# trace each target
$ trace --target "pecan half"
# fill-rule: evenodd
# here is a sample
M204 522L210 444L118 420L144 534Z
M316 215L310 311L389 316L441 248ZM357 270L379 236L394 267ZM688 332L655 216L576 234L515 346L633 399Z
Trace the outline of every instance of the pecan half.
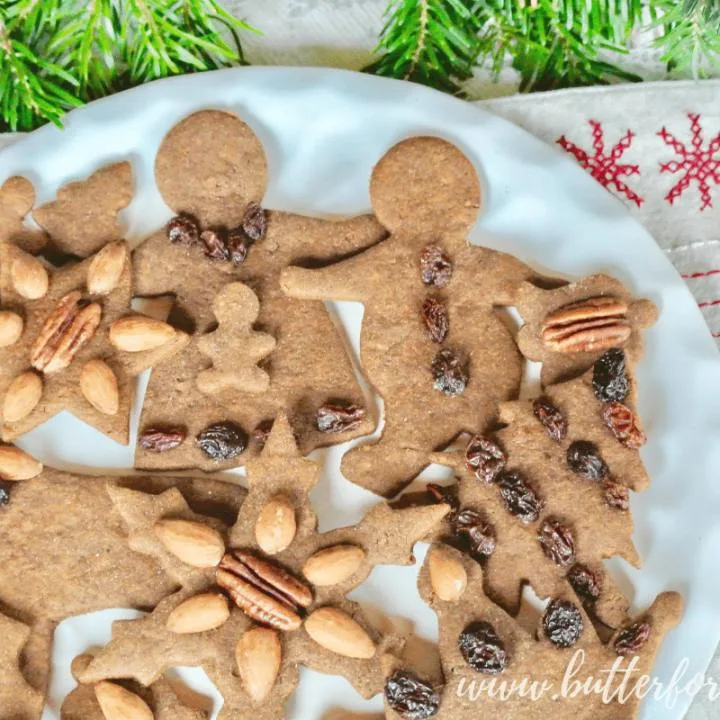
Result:
M61 299L48 317L31 349L30 356L31 365L36 369L49 374L68 367L78 352L94 335L100 323L102 312L100 304L83 302L80 291L72 291Z
M607 296L590 298L565 305L548 314L542 323L541 338L545 346L556 352L570 353L602 351L622 344L630 337L631 327L627 319L628 304L619 299Z
M285 631L298 629L302 622L300 612L312 603L312 594L310 589L281 568L241 550L235 550L225 554L216 572L216 583L227 592L238 607L249 617L259 623Z

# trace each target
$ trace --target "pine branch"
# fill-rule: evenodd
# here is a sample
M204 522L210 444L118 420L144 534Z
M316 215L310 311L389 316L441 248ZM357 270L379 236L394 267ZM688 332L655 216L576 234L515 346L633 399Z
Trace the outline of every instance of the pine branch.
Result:
M654 43L663 50L662 60L667 63L670 70L689 71L695 79L708 76L710 70L720 70L720 0L653 0L652 4L660 15L652 26L663 28L664 32Z
M478 50L476 13L480 4L477 0L395 0L389 7L386 14L386 20L376 52L382 52L381 58L364 70L380 75L409 80L457 94L460 89L460 83L472 77Z

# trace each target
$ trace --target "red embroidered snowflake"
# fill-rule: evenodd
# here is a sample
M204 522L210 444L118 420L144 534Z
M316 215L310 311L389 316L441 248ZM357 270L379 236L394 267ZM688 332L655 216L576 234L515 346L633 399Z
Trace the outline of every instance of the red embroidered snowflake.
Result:
M620 178L640 174L639 165L621 164L619 160L632 143L635 134L629 130L623 135L606 155L605 148L604 131L600 122L593 120L587 121L592 129L594 155L590 154L569 140L563 135L556 141L562 148L573 155L581 166L588 171L602 185L606 188L613 188L640 207L644 200Z
M666 145L670 146L681 159L680 161L672 161L660 164L660 173L668 172L673 174L684 173L680 179L669 191L665 198L668 203L672 204L692 183L696 183L700 194L701 202L700 211L712 206L710 183L720 184L720 131L710 142L706 148L702 148L704 144L700 122L700 114L687 113L690 123L692 149L689 149L664 127L657 133L662 139Z

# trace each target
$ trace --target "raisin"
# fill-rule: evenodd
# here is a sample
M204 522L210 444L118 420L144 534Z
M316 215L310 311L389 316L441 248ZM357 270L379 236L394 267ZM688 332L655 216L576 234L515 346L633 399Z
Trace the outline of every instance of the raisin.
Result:
M236 266L243 264L247 257L249 249L249 243L244 233L239 229L233 229L228 234L226 244L227 251L232 262Z
M231 421L222 421L209 426L196 436L196 444L203 453L210 459L220 461L232 460L244 451L247 445L248 437L242 427Z
M567 431L567 422L560 410L545 398L538 398L533 403L533 412L537 419L541 422L551 439L558 442L565 438Z
M592 386L596 397L603 402L624 401L629 391L629 381L626 374L626 364L624 350L613 348L604 353L594 364L593 371Z
M575 555L575 545L573 535L569 528L557 520L552 519L544 522L541 528L538 536L538 540L545 555L557 565L561 567L566 567L573 562Z
M404 670L395 670L386 681L384 689L385 697L389 706L405 720L422 720L433 716L437 713L440 703L440 696L430 685L412 673Z
M145 449L151 452L159 453L171 450L182 444L186 437L186 431L184 427L176 426L154 426L146 429L139 435L139 444Z
M461 654L467 663L475 670L484 674L497 675L506 669L508 662L508 657L502 641L491 624L485 621L474 621L465 627L459 637L458 643Z
M265 445L272 429L274 423L274 419L267 419L259 423L252 432L252 438L258 445L261 449Z
M447 285L451 278L453 270L452 262L449 257L440 247L433 245L427 245L421 252L420 260L421 276L423 284L439 287L443 287Z
M437 297L429 296L424 301L422 307L421 317L430 338L434 342L440 344L446 339L449 329L449 321L447 309L443 301Z
M425 488L435 502L439 504L448 504L454 513L458 512L460 508L460 504L458 494L458 488L457 484L446 486L441 486L434 483L429 483Z
M248 205L240 225L244 233L253 243L262 239L266 233L267 221L267 215L265 210L257 203L252 203Z
M500 472L504 469L507 459L506 455L498 443L493 440L480 436L473 436L469 442L465 454L466 464L469 470L474 471L476 478L488 484L492 483Z
M567 648L575 645L582 633L584 625L580 610L571 601L554 599L550 602L545 611L542 622L545 636L556 646L562 648Z
M496 546L496 539L493 527L484 518L480 512L469 508L465 508L459 511L452 521L453 533L459 537L464 535L467 539L471 554L476 556L485 557L492 555Z
M497 481L501 497L507 509L510 513L526 523L536 522L539 517L540 512L544 506L544 502L516 471L509 471L500 474Z
M628 511L630 498L628 488L622 484L612 479L607 479L604 483L604 495L607 505L621 511Z
M635 415L632 410L625 405L616 401L605 404L603 411L603 418L606 424L616 438L625 446L632 449L638 449L645 444L647 438L639 426Z
M597 572L581 564L575 564L568 573L568 580L576 593L583 600L589 602L595 602L599 598L602 591L602 576Z
M437 390L449 396L457 396L463 393L468 381L468 374L466 365L451 349L443 348L437 354L433 360L431 368L434 381L433 387Z
M11 483L0 480L0 507L8 505L10 501L10 493Z
M178 215L170 220L166 228L167 236L171 243L191 246L197 244L199 240L199 229L197 224L194 219L186 215Z
M650 634L650 626L647 622L639 621L621 630L617 635L613 643L616 654L624 656L634 654L646 644Z
M216 261L225 261L230 259L230 252L226 243L218 231L209 229L203 231L200 236L205 248L205 255L210 259Z
M343 405L331 403L327 403L318 408L316 415L316 426L319 431L323 433L340 433L351 429L359 425L363 420L365 413L364 408L351 404Z
M597 448L592 442L586 441L575 441L569 447L567 451L567 462L572 471L585 478L591 480L600 480L608 475L608 467L600 456Z

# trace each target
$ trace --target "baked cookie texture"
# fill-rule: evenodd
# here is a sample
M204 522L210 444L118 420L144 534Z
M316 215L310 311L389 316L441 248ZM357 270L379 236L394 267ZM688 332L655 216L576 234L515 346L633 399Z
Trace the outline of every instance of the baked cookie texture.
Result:
M609 684L616 697L605 704L600 694L583 694L558 698L566 668L577 651L583 652L578 678L593 677L603 682L607 672L620 657L622 669L634 660L637 677L651 672L654 660L665 634L678 623L682 613L682 601L677 593L663 593L641 617L631 619L605 643L598 637L592 624L570 592L554 595L534 630L530 632L484 595L481 566L455 550L438 545L431 547L419 578L419 591L438 616L444 687L436 686L437 678L422 677L391 656L386 657L386 717L392 720L413 717L406 709L411 699L417 700L415 717L447 718L454 720L506 717L521 719L559 717L623 720L636 717L641 700L634 694L619 703L617 695L622 675ZM551 690L535 700L517 693L503 699L482 689L482 683L490 683L494 679L498 686L502 681L553 682ZM433 707L435 712L421 714L419 707Z
M0 188L0 243L10 243L28 252L35 253L42 249L48 239L45 234L29 227L26 221L35 202L35 191L31 182L26 178L15 176L5 181Z
M486 427L496 415L497 402L517 398L522 374L523 359L497 307L514 305L517 289L538 276L528 267L509 255L469 244L467 236L478 215L481 198L479 179L470 161L454 146L439 138L419 137L400 142L387 152L373 170L370 186L372 205L377 218L387 229L390 237L363 252L322 269L291 267L282 272L281 285L288 296L306 300L354 300L365 305L361 339L361 359L367 377L384 401L384 427L380 440L360 445L344 455L342 470L348 479L384 496L394 496L429 463L430 454L463 430Z
M5 336L0 348L0 389L3 441L12 441L65 409L121 444L128 444L130 407L135 388L134 376L181 349L189 339L187 334L166 324L131 312L132 287L129 249L123 241L112 241L89 259L54 269L12 244L0 244L0 295L2 299L0 334Z
M400 652L403 638L379 631L346 595L364 581L376 564L412 564L412 546L449 512L448 505L394 510L384 503L375 506L357 526L319 533L308 495L319 476L319 466L301 456L288 420L280 414L259 457L247 461L249 492L232 527L224 528L189 511L179 491L170 490L158 497L109 486L112 500L128 526L130 547L154 558L181 588L161 601L145 619L114 623L112 640L78 677L85 684L126 677L148 686L174 665L202 666L225 698L220 718L240 717L252 707L253 715L263 719L284 717L284 704L297 683L299 665L346 678L366 698L382 690L383 677L380 659L387 651ZM197 554L187 553L188 542L196 551L202 537L213 552L199 563ZM222 589L230 596L234 606L230 608ZM179 528L177 520L193 523Z
M278 284L281 270L292 263L323 264L378 242L386 235L384 228L370 215L336 222L260 208L267 183L267 163L262 145L250 127L233 114L217 111L201 111L183 120L171 130L159 149L155 165L156 182L165 201L173 211L193 219L202 234L209 231L236 237L244 225L244 246L234 252L240 264L223 255L223 246L216 246L212 235L205 235L209 243L170 242L165 227L144 241L134 252L134 281L138 296L173 295L176 304L172 315L193 335L193 343L180 355L154 369L147 391L141 419L141 428L182 424L190 440L163 454L138 446L135 465L145 469L199 468L208 471L244 464L248 451L227 461L210 460L191 440L212 423L233 421L250 434L258 425L269 423L280 412L287 412L303 452L371 432L374 423L368 413L350 429L330 433L317 430L317 410L329 401L364 408L365 402L343 339L321 302L297 303L283 294ZM202 336L215 328L213 302L224 286L240 281L258 296L261 306L253 329L273 336L278 344L260 367L271 377L268 389L260 393L230 386L208 396L197 385L197 377L213 367L213 360L201 351L210 341ZM229 371L226 358L220 359L220 371ZM256 453L260 446L250 443L249 454Z

